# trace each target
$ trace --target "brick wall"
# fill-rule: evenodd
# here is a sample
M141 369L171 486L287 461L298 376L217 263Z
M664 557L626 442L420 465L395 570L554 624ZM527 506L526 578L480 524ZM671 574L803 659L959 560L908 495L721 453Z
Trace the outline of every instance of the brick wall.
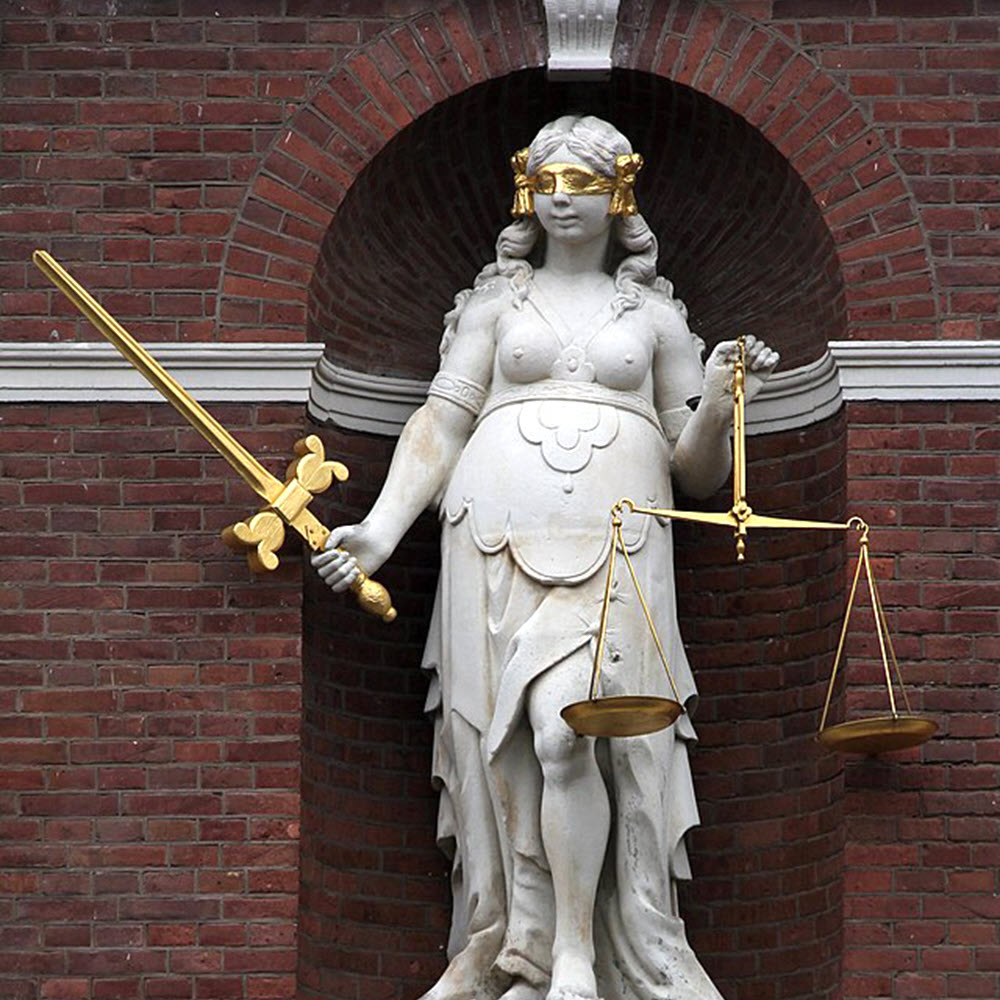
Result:
M0 407L3 507L0 603L0 996L15 998L291 996L294 981L298 867L301 588L297 550L268 581L252 581L244 562L222 546L218 530L255 509L251 494L165 406L57 405ZM215 411L252 448L281 468L302 423L299 407L227 407Z
M1000 597L999 524L1000 421L996 404L854 404L849 409L850 507L868 511L880 564L891 581L883 590L899 654L915 687L910 698L940 723L942 733L919 752L851 763L846 770L847 855L844 993L846 997L990 997L1000 993L1000 911L997 892L1000 820L996 794L1000 748L996 718L1000 700L996 683ZM851 661L849 703L853 709L886 705L870 635L867 651Z
M300 576L294 552L277 578L252 582L241 561L218 546L217 529L253 509L248 493L159 407L95 405L0 409L4 558L0 566L0 744L0 995L21 998L293 996L296 924L301 930L301 988L337 997L408 994L433 973L433 942L445 913L440 863L430 849L418 688L401 673L413 665L430 591L427 524L388 578L411 624L397 623L391 642L370 622L348 650L340 637L358 618L307 589L306 653L300 661ZM28 262L31 249L50 248L143 340L303 340L311 279L328 227L353 180L410 121L469 87L543 62L540 4L268 0L212 6L197 0L120 0L113 15L93 0L25 0L4 5L0 40L0 340L40 341L92 337ZM917 339L1000 336L997 249L1000 8L994 0L747 0L723 4L625 0L615 65L676 80L743 116L779 151L808 189L836 248L848 337ZM1000 994L996 693L998 416L992 404L852 404L847 413L847 508L869 518L888 612L917 703L940 720L942 735L920 751L817 773L822 790L843 787L844 849L843 995L990 1000ZM702 869L717 897L689 900L696 937L735 997L755 984L784 998L808 991L792 966L740 964L745 952L772 943L734 903L755 881ZM734 829L719 746L752 747L769 714L725 728L733 697L723 669L705 661L703 683L726 712L704 722L705 845ZM379 844L379 864L397 865L363 906L339 909L354 889L338 877L337 851L360 829L378 828L401 791L416 802L405 845ZM296 408L223 407L220 415L281 468L304 421ZM850 709L874 705L878 680L870 636L860 629L847 679ZM359 490L376 482L384 444L342 439ZM379 696L345 712L357 666L369 691L402 682L399 707ZM400 901L420 905L421 932L381 917ZM760 508L785 504L778 481L761 477ZM359 510L367 497L345 491L330 509ZM835 947L839 931L825 928L803 946ZM744 572L769 572L775 552L762 550ZM360 784L349 797L333 781L346 772ZM809 926L809 910L798 908L785 930ZM361 952L385 957L386 964L350 966ZM795 816L774 836L802 837ZM840 891L814 871L830 905Z
M378 576L390 589L400 614L390 628L359 611L352 600L334 599L318 578L307 579L303 660L303 754L299 990L305 999L381 997L404 1000L421 995L441 972L450 919L449 866L435 845L437 800L429 781L431 729L423 713L427 684L419 668L429 620L439 558L437 521L428 513ZM391 455L391 440L333 431L326 435L328 447L351 464L352 477L338 496L323 506L330 523L352 523L370 507Z
M699 704L694 720L700 740L692 759L702 825L691 837L694 881L681 887L682 909L694 947L727 1000L815 999L837 996L842 938L841 912L844 865L844 785L840 759L823 751L815 741L839 626L844 566L842 537L827 531L752 532L745 563L736 564L730 531L676 524L678 597L681 624L699 687ZM767 497L769 513L842 521L845 501L845 424L842 413L807 429L752 438L748 477L758 497ZM719 497L719 509L729 509L732 494Z

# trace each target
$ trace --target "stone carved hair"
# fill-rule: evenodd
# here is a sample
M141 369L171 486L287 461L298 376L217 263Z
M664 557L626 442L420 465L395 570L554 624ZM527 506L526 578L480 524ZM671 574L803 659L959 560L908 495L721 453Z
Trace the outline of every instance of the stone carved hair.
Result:
M633 152L629 140L612 125L594 116L566 115L543 127L530 144L527 171L532 173L549 160L563 143L586 165L603 176L614 178L616 155ZM673 298L673 288L668 280L656 274L658 240L641 214L616 216L612 231L613 240L626 254L614 271L616 293L611 304L614 319L642 304L649 288L671 297L686 319L687 312L682 302ZM496 242L496 260L486 265L475 279L473 288L460 291L455 297L454 307L445 315L445 329L441 344L441 356L447 352L465 304L476 288L498 275L508 278L514 295L513 305L520 308L529 290L533 268L528 258L544 231L534 215L515 220L501 231Z

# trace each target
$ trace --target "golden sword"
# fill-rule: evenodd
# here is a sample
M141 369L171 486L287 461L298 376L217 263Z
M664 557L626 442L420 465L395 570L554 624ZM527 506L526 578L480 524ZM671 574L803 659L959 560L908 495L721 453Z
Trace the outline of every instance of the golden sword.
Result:
M36 265L123 356L232 467L268 505L250 518L223 529L222 540L233 549L245 549L250 567L255 573L274 569L280 564L276 552L284 540L286 523L303 537L312 550L322 551L331 532L307 509L314 496L328 488L334 479L347 480L349 470L340 462L326 460L321 439L315 434L298 440L293 448L299 457L289 465L285 483L272 474L183 388L49 253L36 249L32 259ZM389 623L397 616L387 589L360 571L351 586L361 608Z

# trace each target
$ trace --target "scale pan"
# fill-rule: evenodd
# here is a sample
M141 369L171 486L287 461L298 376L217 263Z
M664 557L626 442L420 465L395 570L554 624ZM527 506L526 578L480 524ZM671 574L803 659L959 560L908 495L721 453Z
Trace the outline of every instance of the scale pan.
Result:
M587 700L571 704L562 709L561 716L578 735L598 737L623 737L644 735L658 731L671 725L683 711L682 706L676 701L654 696L615 696Z
M901 715L896 717L884 716L858 719L825 728L818 733L817 739L826 748L844 753L875 754L903 749L919 745L930 739L938 729L937 723L926 717L914 715Z

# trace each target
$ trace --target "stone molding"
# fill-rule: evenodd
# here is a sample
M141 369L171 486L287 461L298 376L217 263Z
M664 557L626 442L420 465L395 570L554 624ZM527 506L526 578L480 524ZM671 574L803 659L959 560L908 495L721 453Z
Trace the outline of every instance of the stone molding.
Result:
M617 24L619 0L544 0L549 50L547 67L550 74L571 75L577 78L608 73L612 67L612 52Z
M428 383L421 380L366 375L341 368L322 356L317 366L309 403L309 415L318 422L385 435L397 436L408 415L425 399ZM828 352L817 362L775 375L747 412L747 429L750 434L766 433L808 425L835 413L842 401L834 360Z
M830 347L838 366L843 393L846 400L876 400L910 402L929 402L947 400L1000 400L1000 340L884 341L832 341Z
M843 400L878 400L908 402L1000 399L1000 341L836 341L819 361L774 375L748 412L748 432L763 433L807 426L834 413ZM172 343L153 346L156 357L201 402L272 403L306 403L313 419L345 428L395 436L413 409L424 401L427 381L357 372L333 364L323 354L321 344L228 343ZM0 403L150 402L160 398L111 346L97 343L0 343Z
M305 402L311 381L311 372L324 347L317 344L232 343L164 343L149 346L150 353L200 402ZM89 342L32 344L15 342L0 343L0 402L150 402L162 399L110 344Z
M835 341L818 361L774 375L747 413L747 433L759 434L805 427L834 414L843 401L875 400L909 402L1000 399L1000 341L871 341L867 342ZM423 401L428 383L420 380L364 374L343 369L321 356L316 368L309 404L310 416L318 422L392 436L397 435L410 412Z
M909 402L1000 399L1000 341L876 341L864 342L838 341L816 362L783 372L779 370L747 411L747 432L753 435L806 427L835 413L843 401L878 400ZM319 422L386 435L397 435L410 412L423 401L428 383L418 380L362 374L338 367L323 356L317 365L309 403L310 416Z
M319 359L314 371L309 395L308 408L310 417L319 423L396 437L411 413L425 400L430 381L357 372L335 365L323 355Z

